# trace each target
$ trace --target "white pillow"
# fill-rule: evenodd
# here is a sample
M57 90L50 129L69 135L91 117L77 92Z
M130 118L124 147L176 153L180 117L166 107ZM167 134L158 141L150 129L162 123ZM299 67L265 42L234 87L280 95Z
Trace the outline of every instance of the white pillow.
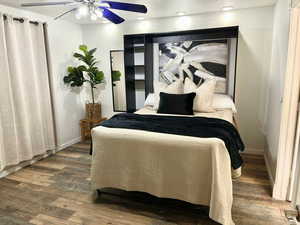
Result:
M155 104L155 94L153 93L149 93L145 101L144 106L154 106Z
M216 83L217 82L213 79L206 79L203 84L201 84L198 88L197 86L192 80L187 77L185 80L184 87L184 93L188 93L195 92L196 96L194 100L194 105L193 107L194 111L203 112L215 112L214 108L212 107L213 99Z
M157 110L159 106L159 102L160 98L159 96L160 92L162 92L170 94L183 94L183 84L182 80L179 79L169 85L165 84L161 82L155 81L154 84L154 88L155 100L154 109L156 109Z
M221 94L214 94L213 98L213 102L212 107L215 109L231 109L233 113L237 113L236 107L232 99L229 95Z

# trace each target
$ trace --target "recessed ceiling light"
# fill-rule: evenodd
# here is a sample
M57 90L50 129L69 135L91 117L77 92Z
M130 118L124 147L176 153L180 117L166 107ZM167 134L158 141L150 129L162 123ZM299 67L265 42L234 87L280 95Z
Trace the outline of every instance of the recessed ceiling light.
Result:
M179 16L181 16L185 15L185 12L177 12L176 14Z
M140 20L144 20L144 17L139 17L136 19Z
M233 9L233 6L225 6L221 9L224 11L229 11Z

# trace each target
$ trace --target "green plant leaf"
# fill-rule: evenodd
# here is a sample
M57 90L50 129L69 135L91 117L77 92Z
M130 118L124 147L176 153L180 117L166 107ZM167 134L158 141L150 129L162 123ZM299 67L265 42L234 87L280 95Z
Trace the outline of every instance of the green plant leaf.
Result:
M64 83L69 84L73 87L76 86L82 86L85 81L83 74L79 67L69 67L68 70L68 75L64 77Z
M73 55L74 57L79 59L82 60L86 57L79 53L74 53Z
M100 62L98 61L96 61L96 60L92 62L91 65L93 67Z
M67 69L68 73L70 73L74 70L72 66L69 66Z
M96 52L97 48L95 48L89 51L88 52L89 55L92 55Z
M97 67L90 67L89 70L90 73L97 73L98 69Z
M88 51L88 47L85 45L80 45L79 47L79 51L80 50L84 52L87 52Z
M65 76L63 79L64 83L66 83L67 84L71 82L71 78L69 76Z
M83 72L89 71L88 70L88 68L84 65L82 65L78 67L78 71L79 70Z
M96 84L102 83L104 78L104 74L103 71L98 71L95 76L95 81L98 83Z

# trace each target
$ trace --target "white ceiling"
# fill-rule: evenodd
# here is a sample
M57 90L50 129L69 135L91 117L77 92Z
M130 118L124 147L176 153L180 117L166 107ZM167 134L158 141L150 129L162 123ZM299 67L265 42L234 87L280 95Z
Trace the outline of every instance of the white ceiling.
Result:
M148 14L131 13L120 11L115 10L116 13L127 20L135 20L139 17L144 17L145 19L156 18L169 17L176 16L176 12L184 12L188 15L189 14L196 14L210 12L221 11L222 7L227 6L232 6L236 9L240 9L273 5L278 0L113 0L115 1L133 3L143 4L147 6L148 10ZM48 7L38 7L26 8L26 9L46 15L52 16L56 16L61 13L72 8L68 6L50 6ZM50 2L65 1L63 0L0 0L0 4L20 8L21 3L36 2ZM71 21L82 24L87 23L96 23L87 19L83 20L77 20L73 14L71 14L63 18Z

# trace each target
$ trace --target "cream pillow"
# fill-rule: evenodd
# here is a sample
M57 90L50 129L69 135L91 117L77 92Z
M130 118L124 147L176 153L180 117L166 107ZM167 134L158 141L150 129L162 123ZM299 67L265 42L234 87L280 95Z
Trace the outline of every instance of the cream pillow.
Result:
M159 96L160 92L162 92L170 94L183 94L183 84L182 80L179 79L169 85L165 84L161 82L155 81L154 84L154 88L155 100L154 109L156 109L157 110L159 106L159 102L160 98Z
M203 84L201 84L198 88L197 86L191 79L187 78L186 77L184 84L184 93L188 93L195 92L196 96L194 100L194 105L193 107L194 111L203 112L215 112L215 111L212 105L213 101L213 98L216 85L216 80L212 79L206 79Z
M149 106L153 107L155 104L155 97L154 93L149 93L144 103L144 106Z
M233 113L237 113L237 110L234 102L233 101L231 96L223 94L214 94L213 98L213 102L212 107L216 110L218 110L231 109Z

